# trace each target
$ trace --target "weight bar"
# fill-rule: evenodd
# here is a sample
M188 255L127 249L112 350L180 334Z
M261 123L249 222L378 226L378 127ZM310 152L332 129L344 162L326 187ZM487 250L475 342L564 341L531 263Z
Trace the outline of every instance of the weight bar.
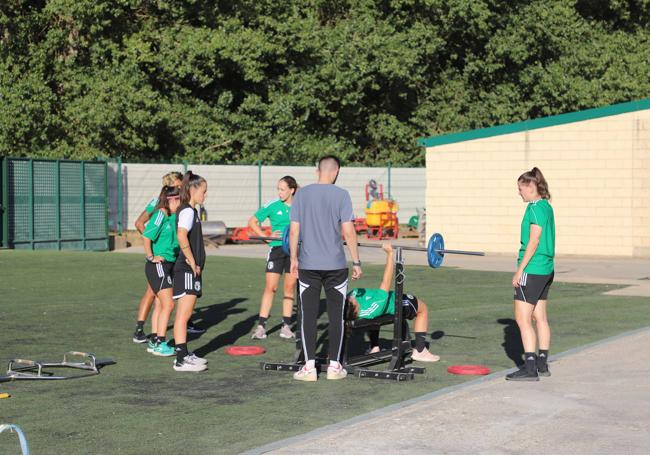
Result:
M444 240L441 234L435 233L429 239L427 247L403 246L398 247L404 250L417 251L422 251L427 253L427 258L429 266L433 268L437 268L441 266L443 262L445 254L453 254L479 256L485 256L484 252L456 250L444 249ZM284 230L281 238L274 237L252 236L249 238L253 240L274 241L281 241L283 250L288 256L290 253L289 226ZM357 245L360 247L375 248L381 248L381 244L359 242Z

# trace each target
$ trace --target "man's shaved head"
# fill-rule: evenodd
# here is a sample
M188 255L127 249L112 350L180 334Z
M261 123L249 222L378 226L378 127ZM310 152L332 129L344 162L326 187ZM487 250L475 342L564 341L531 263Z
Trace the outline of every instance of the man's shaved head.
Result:
M334 172L338 171L341 165L340 160L335 156L331 155L327 155L319 159L318 166L318 170L325 172Z

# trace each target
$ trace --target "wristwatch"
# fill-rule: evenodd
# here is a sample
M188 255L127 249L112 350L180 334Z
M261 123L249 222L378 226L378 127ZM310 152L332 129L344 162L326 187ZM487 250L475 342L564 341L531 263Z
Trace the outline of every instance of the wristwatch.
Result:
M355 262L354 260L352 263L353 266L359 266L360 268L361 264L361 261L360 260Z
M152 262L154 258L154 256L147 256L146 259L148 262Z

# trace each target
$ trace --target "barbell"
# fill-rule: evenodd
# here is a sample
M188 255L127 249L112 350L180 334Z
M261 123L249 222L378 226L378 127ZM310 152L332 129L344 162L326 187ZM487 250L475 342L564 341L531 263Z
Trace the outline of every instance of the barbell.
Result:
M434 233L429 239L427 247L407 246L396 245L403 250L418 251L426 252L429 266L433 268L437 268L441 266L443 262L445 254L453 254L479 256L485 256L484 252L456 250L445 249L443 236L438 233ZM254 236L248 237L252 240L275 241L281 241L283 250L288 256L290 253L290 245L289 234L290 230L288 226L284 231L281 238L275 237ZM382 248L381 244L359 242L356 244L360 247L375 248Z

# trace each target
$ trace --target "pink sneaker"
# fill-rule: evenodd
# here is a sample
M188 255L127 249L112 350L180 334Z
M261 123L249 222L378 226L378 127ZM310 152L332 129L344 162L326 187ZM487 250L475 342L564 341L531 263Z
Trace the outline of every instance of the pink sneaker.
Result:
M310 382L317 381L317 372L316 368L309 369L304 365L300 370L293 374L293 378L296 380L305 381Z
M425 348L420 352L416 351L418 350L413 349L411 356L413 361L428 362L436 362L440 360L440 357L429 352L427 348Z

